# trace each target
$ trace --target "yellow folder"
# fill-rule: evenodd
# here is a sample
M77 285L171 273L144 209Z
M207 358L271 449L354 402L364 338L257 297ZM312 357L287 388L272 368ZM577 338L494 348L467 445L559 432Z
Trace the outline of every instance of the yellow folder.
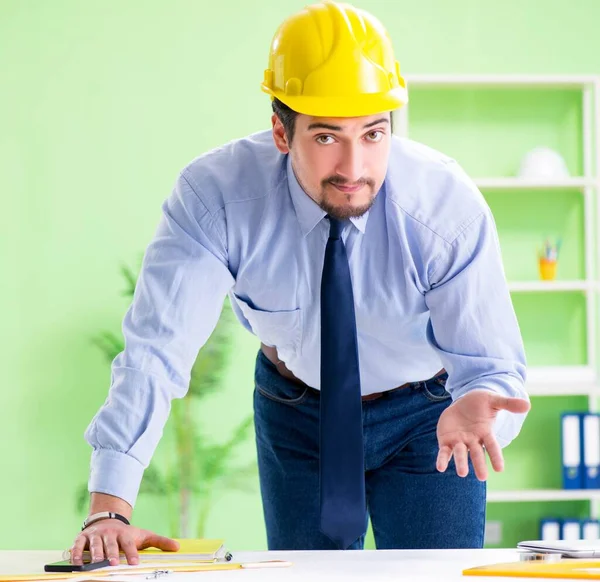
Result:
M167 561L179 560L203 562L211 562L221 559L225 559L226 551L224 547L224 540L220 539L175 539L180 545L180 549L174 552L170 551L165 552L156 548L150 548L138 551L140 562L150 561L154 562L162 560L169 560ZM85 551L83 554L84 561L90 561L89 551ZM70 552L68 549L63 555L63 559L67 560L70 559ZM125 557L123 551L121 551L121 562L126 563Z
M552 563L536 562L523 562L505 563L476 567L464 570L463 575L467 576L524 577L535 578L576 580L580 579L589 580L600 580L600 560L566 559Z

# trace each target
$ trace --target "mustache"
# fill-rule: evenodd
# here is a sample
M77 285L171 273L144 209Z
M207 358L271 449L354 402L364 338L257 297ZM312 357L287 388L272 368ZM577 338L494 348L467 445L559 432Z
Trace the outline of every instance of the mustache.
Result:
M362 186L367 185L374 188L375 183L373 179L367 178L362 178L356 182L352 182L340 176L332 176L321 181L324 188L327 184L331 184L341 186Z

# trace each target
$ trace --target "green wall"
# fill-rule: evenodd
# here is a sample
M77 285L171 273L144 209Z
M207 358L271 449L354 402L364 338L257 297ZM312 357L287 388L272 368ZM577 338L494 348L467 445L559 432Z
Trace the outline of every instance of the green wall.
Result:
M0 349L4 416L0 428L2 455L0 548L60 548L70 544L83 516L74 511L76 489L86 480L90 453L81 434L107 394L110 370L90 339L103 329L118 330L126 306L119 264L135 264L155 229L163 199L169 194L179 169L195 156L223 142L269 126L269 101L259 89L272 35L280 21L306 3L294 0L228 1L148 1L0 0L0 238L2 330ZM502 3L491 0L364 0L361 5L386 23L405 73L600 73L600 41L596 24L600 19L600 4L595 0L508 0ZM414 91L415 136L446 149L474 173L510 172L515 162L506 132L490 140L502 153L498 159L485 155L477 143L500 113L493 96L471 104L449 102L443 107L465 110L477 138L469 139L448 116L441 115L431 93ZM562 407L583 407L581 398L543 402L535 398L535 409L518 445L507 451L508 472L492 485L558 486L558 462L546 465L538 460L549 436L556 451L558 414ZM235 338L235 362L224 377L223 391L207 402L199 417L204 429L221 439L250 410L255 339L241 329ZM563 316L562 325L545 324L546 334L538 332L537 297L515 299L533 363L581 363L585 344L571 316ZM209 536L225 536L234 549L262 549L266 543L257 486L253 494L230 493L220 498L209 521ZM535 278L535 263L514 242L513 233L527 244L537 244L537 233L525 232L518 193L505 200L493 194L488 198L497 216L509 275ZM568 269L581 273L581 209L567 192L544 210L544 219L571 233ZM166 509L161 501L148 497L139 500L135 515L138 524L167 533ZM507 541L514 544L517 511L534 522L546 509L535 504L491 507L489 515L506 519ZM581 319L582 302L578 297L542 298L566 311ZM588 511L584 504L574 503L555 509L572 514ZM581 160L575 145L566 153L573 172ZM570 112L568 94L546 104ZM536 200L526 210L535 213L542 199ZM247 442L246 455L254 455L253 443Z

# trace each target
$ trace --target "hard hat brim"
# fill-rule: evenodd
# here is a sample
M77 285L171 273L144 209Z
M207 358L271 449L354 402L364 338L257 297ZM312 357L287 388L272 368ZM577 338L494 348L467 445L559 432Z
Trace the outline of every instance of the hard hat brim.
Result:
M408 103L408 94L406 88L402 87L395 88L385 93L370 93L350 96L331 97L289 96L282 92L272 90L263 83L261 87L263 91L278 99L294 111L306 115L320 117L357 117L368 116L395 110Z

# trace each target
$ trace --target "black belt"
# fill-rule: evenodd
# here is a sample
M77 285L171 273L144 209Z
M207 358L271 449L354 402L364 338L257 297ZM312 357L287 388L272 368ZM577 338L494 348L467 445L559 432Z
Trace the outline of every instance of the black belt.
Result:
M261 349L263 353L267 358L276 368L280 375L288 379L302 387L318 393L318 390L311 387L295 376L282 360L279 359L276 348L261 343ZM408 382L402 385L383 392L378 392L362 396L363 401L375 400L385 394L406 388L413 384L412 382ZM438 376L445 373L445 369L442 368L434 377Z

